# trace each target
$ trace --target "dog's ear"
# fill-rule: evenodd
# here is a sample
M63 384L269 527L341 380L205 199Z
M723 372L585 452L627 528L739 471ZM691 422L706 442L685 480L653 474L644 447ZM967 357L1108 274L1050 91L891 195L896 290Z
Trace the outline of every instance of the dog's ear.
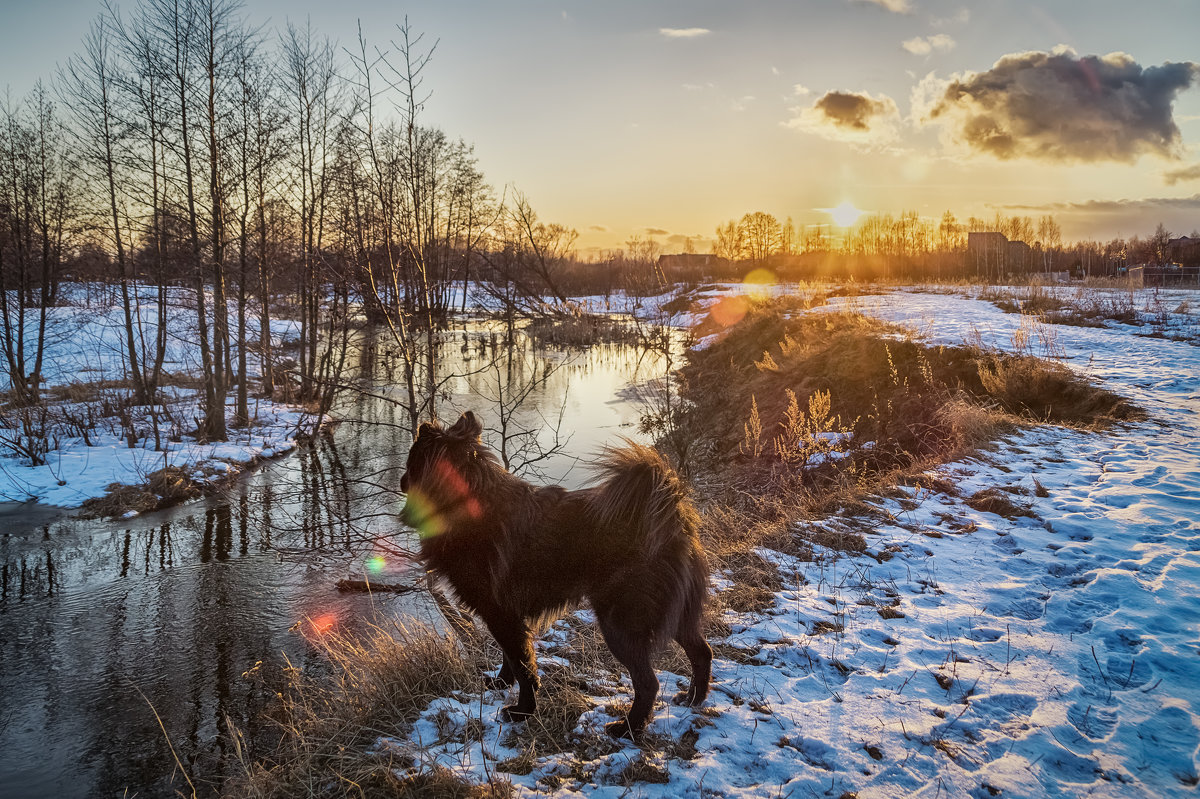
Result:
M447 434L463 439L474 441L480 440L481 434L483 429L480 421L472 411L467 411L462 414L457 422L447 430Z
M435 423L427 422L421 423L413 440L414 443L423 436L427 437L440 431L440 429Z

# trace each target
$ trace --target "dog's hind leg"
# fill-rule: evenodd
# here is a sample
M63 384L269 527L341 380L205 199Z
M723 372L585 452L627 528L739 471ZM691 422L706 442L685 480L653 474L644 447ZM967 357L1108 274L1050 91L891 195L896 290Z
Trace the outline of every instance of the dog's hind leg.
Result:
M675 695L672 700L676 705L698 706L704 702L709 692L711 677L712 651L702 633L702 615L707 592L707 565L703 555L698 549L693 551L689 564L690 578L686 585L682 608L673 638L681 646L690 663L692 674L691 684L688 689Z
M501 714L505 721L524 721L532 715L536 708L536 694L539 684L531 633L527 625L519 618L497 614L484 615L484 621L504 654L504 664L497 679L503 679L507 668L520 686L517 705L503 707Z
M708 696L711 677L712 650L702 635L698 618L684 621L675 635L674 640L680 645L690 662L692 673L691 685L688 689L675 695L672 700L675 705L700 706Z
M651 637L648 633L640 635L624 628L612 613L602 614L598 612L598 620L606 642L614 655L629 671L634 690L634 700L626 718L606 725L605 731L613 737L637 740L651 715L660 687L651 662Z

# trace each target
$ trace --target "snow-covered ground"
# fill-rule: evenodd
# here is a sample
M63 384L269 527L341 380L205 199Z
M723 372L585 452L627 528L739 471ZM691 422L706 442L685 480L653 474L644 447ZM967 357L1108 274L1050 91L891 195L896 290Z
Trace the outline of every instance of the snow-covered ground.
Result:
M1194 796L1200 776L1200 483L1200 346L1141 335L1145 328L1037 326L970 297L907 292L834 301L911 326L929 340L1047 351L1137 402L1151 418L1101 434L1044 426L1017 433L982 458L949 464L939 470L957 489L954 496L910 488L907 496L880 502L894 521L875 528L866 556L827 554L810 563L764 551L779 566L786 585L766 614L727 617L734 634L717 642L713 695L699 712L660 703L646 750L627 744L578 764L572 754L538 756L528 774L506 774L524 795L578 790L597 796L1112 797ZM379 749L408 751L479 780L497 775L497 763L520 754L497 715L508 696L492 693L435 700L408 737L379 739ZM1034 515L1010 519L973 509L963 501L978 489L1004 487ZM602 735L604 704L631 696L626 678L612 697L598 696L576 733ZM661 756L665 740L694 742L691 759ZM551 650L567 629L560 622L539 644ZM660 672L666 698L684 678Z
M142 439L131 448L111 410L122 405L117 389L97 387L128 377L124 314L113 286L69 284L63 286L64 304L48 309L46 344L42 372L45 390L56 389L67 399L49 402L45 422L35 418L33 428L48 430L49 451L44 454L44 465L34 466L21 450L30 444L22 411L12 408L0 415L0 502L38 502L68 508L78 507L88 499L105 495L110 484L140 485L149 474L166 466L183 468L198 482L219 480L242 464L292 450L301 427L311 422L299 407L251 399L251 427L230 430L229 441L202 443L187 435L201 415L199 397L194 389L173 387L172 380L199 374L200 351L190 290L171 289L168 300L164 392L170 412L160 418L160 450L155 450L151 423L144 408L130 408ZM159 316L154 287L140 287L134 314L140 325L139 346L152 348L158 331ZM271 334L275 348L298 337L298 325L295 321L271 319ZM257 315L248 310L248 339L259 339ZM251 378L259 374L257 353L249 356ZM9 386L8 371L0 369L0 390ZM236 330L236 307L230 303L230 330ZM36 308L26 311L31 329L36 328ZM27 340L27 365L33 366L33 343ZM232 421L234 407L230 401L226 417ZM79 426L87 426L87 441Z

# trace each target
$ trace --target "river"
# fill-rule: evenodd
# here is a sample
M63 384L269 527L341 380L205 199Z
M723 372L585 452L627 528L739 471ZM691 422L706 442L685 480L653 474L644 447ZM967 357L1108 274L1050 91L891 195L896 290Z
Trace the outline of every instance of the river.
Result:
M398 397L397 360L381 342L366 343L355 369L369 377L369 394L349 393L336 409L332 431L251 473L222 495L125 520L83 520L54 509L29 504L0 506L0 795L6 799L173 795L190 791L175 762L183 763L201 795L213 795L239 769L227 723L241 731L251 756L270 741L273 728L263 720L275 693L259 676L285 664L319 670L320 654L306 639L315 629L350 628L376 617L425 616L431 612L422 595L338 593L337 579L367 574L376 582L415 583L421 568L399 552L414 542L394 516L403 500L396 490L409 442L405 412L387 398ZM539 480L575 486L587 482L586 461L599 447L635 433L641 406L631 388L664 374L665 357L616 343L570 349L540 346L519 331L512 346L495 326L475 321L447 334L440 350L447 373L441 393L444 418L470 407L495 426L497 400L528 394L513 416L513 428L537 430L541 449L553 444L556 424L566 446L537 464ZM534 437L512 440L511 451Z

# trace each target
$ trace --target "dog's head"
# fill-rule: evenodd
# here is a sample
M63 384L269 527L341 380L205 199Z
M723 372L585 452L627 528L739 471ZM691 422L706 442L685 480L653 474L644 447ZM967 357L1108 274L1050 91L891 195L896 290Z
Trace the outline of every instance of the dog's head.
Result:
M401 490L408 496L400 518L418 531L422 538L436 536L462 523L481 518L484 512L479 490L483 471L492 466L492 457L481 443L482 424L473 412L467 411L449 428L443 429L435 422L421 423L408 455L405 472L401 479Z

